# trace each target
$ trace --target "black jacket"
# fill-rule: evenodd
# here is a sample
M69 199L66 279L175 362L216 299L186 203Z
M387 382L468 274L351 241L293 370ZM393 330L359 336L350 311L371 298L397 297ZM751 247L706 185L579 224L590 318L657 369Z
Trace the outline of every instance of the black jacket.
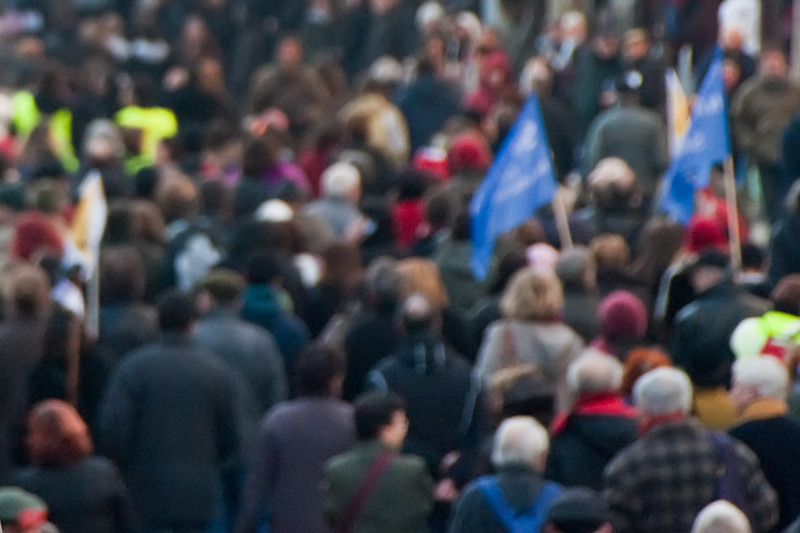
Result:
M609 396L589 402L579 402L576 410L565 417L557 418L554 425L545 473L546 478L566 486L585 486L598 490L602 490L602 474L606 465L618 451L635 441L638 435L637 424L633 408L626 407L618 397ZM591 411L582 406L591 406Z
M437 473L440 460L449 452L460 449L465 446L474 428L482 419L481 413L475 413L479 403L477 388L473 385L471 365L461 357L448 349L444 343L432 334L422 334L404 340L392 355L382 360L367 376L370 387L390 391L404 398L409 422L409 430L404 445L404 452L417 454L425 459L432 473Z
M134 352L123 360L112 375L107 388L100 415L100 450L117 464L130 491L138 515L147 527L167 527L174 524L205 527L215 519L221 495L220 477L223 467L236 456L239 446L235 378L230 369L211 355L191 347L186 337L170 334L159 341Z
M697 387L710 387L729 384L731 375L731 366L735 358L729 344L730 336L737 325L745 318L762 315L771 308L770 302L749 294L729 280L725 280L699 295L695 301L681 309L676 317L669 347L675 365L685 370Z
M114 532L127 533L139 530L134 522L131 505L126 488L116 467L104 457L85 457L73 465L61 468L47 468L29 467L19 472L14 478L12 483L41 497L48 506L50 521L59 528L60 533L101 533Z

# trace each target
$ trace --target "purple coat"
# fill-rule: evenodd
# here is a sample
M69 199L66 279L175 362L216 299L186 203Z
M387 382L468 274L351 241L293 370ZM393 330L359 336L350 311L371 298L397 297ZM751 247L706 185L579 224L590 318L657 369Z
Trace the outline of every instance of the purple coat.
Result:
M302 397L295 400L280 403L270 410L261 422L253 447L253 463L244 489L241 512L236 529L237 533L253 533L265 508L270 509L269 528L271 533L328 533L323 514L323 493L321 486L324 476L324 464L329 458L347 451L355 444L355 431L352 407L344 401L331 397Z

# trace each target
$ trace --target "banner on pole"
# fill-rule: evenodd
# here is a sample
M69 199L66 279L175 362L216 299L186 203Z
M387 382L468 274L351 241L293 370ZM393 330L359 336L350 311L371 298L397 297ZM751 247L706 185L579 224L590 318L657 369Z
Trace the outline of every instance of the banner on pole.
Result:
M496 238L527 220L539 207L552 201L558 187L552 163L552 158L543 123L541 112L536 95L531 94L487 174L474 196L470 205L473 249L471 266L476 278L483 279L487 274Z

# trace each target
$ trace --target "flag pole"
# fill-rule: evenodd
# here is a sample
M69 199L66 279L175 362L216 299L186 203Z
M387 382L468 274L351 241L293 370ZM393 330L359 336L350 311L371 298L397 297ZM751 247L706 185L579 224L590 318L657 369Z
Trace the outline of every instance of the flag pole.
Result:
M567 211L563 197L562 191L559 188L554 196L552 202L552 206L557 229L559 235L560 247L563 250L573 247L573 243L568 221Z
M80 319L76 316L72 316L69 321L67 337L66 356L65 399L72 406L77 407L79 402L80 394L80 366L82 339L82 328Z
M86 288L86 320L85 329L88 339L92 342L96 341L99 336L99 294L100 290L99 283L99 258L95 258L95 267L90 277L87 281Z
M739 271L742 263L738 205L733 162L733 158L729 155L723 162L723 170L726 200L728 204L727 215L728 232L729 238L731 261L731 265L735 273Z

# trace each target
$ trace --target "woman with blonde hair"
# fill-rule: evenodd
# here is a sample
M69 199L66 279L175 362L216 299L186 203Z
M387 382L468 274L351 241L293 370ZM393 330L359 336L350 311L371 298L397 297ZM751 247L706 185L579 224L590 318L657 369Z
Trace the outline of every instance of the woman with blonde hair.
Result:
M559 280L551 274L525 269L514 275L504 293L499 305L504 318L491 324L487 330L478 354L477 373L484 384L488 384L492 377L497 371L516 366L529 365L540 371L555 388L555 406L558 411L569 409L570 401L565 379L567 366L579 356L584 346L582 339L570 328L562 322L560 317L563 306L563 292Z

